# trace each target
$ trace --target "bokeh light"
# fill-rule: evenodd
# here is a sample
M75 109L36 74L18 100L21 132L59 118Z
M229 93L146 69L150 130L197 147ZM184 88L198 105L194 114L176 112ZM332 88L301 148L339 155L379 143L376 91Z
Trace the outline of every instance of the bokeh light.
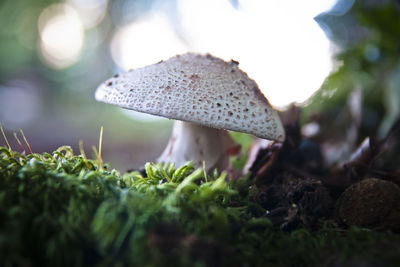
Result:
M113 59L121 69L126 70L132 68L136 68L155 63L159 61L187 51L189 51L183 42L177 35L169 23L166 17L161 13L154 12L132 23L122 27L114 34L111 44L111 51Z
M45 9L40 15L38 24L40 35L40 51L44 62L54 68L59 69L65 68L70 66L78 61L80 53L83 47L84 39L84 28L79 16L75 9L69 5L65 4L54 4Z
M99 24L106 15L106 9L108 2L107 0L66 0L78 13L83 25L85 29L91 28Z

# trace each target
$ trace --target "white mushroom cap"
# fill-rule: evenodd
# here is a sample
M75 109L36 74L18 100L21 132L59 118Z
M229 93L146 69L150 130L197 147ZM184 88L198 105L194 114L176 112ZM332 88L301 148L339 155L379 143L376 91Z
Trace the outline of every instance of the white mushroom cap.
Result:
M246 73L240 70L236 61L227 62L209 55L200 55L192 53L182 54L156 64L133 70L117 75L106 81L98 87L95 96L96 100L116 105L128 109L179 120L196 123L210 127L248 133L261 138L283 141L285 137L285 133L279 117L268 101L259 89L255 81L249 78Z

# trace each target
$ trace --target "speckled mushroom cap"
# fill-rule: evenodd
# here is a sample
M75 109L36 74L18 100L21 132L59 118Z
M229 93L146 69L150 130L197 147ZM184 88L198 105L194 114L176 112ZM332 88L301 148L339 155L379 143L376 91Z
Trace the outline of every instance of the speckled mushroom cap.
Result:
M210 127L248 133L261 138L283 141L285 137L285 133L278 115L258 87L254 80L250 79L247 74L240 70L236 61L226 62L210 55L202 55L190 53L173 57L165 61L161 61L156 64L118 74L106 81L98 87L95 96L96 100L116 105L128 109L174 119L196 123Z

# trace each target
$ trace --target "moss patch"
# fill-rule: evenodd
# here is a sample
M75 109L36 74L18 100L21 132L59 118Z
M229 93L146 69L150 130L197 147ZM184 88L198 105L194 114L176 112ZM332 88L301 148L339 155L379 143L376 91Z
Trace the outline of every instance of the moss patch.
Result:
M312 231L301 227L289 232L274 228L268 219L264 218L267 211L255 202L251 193L252 180L245 179L229 180L224 173L207 176L202 169L194 170L190 164L177 168L173 165L147 164L145 173L133 172L122 175L106 166L98 169L97 161L84 159L81 155L74 155L70 147L63 147L52 153L24 155L0 146L0 257L3 266L224 266L311 266L316 265L335 266L344 262L360 262L365 261L394 266L400 262L400 236L389 232L375 232L354 228L343 231L328 221L322 223L320 229Z

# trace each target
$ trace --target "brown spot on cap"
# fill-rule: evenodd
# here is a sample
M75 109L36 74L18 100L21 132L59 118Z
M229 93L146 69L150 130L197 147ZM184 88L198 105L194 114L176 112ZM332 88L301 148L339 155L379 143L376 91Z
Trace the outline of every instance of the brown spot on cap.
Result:
M189 77L191 80L195 80L200 79L199 75L195 74L193 74Z

